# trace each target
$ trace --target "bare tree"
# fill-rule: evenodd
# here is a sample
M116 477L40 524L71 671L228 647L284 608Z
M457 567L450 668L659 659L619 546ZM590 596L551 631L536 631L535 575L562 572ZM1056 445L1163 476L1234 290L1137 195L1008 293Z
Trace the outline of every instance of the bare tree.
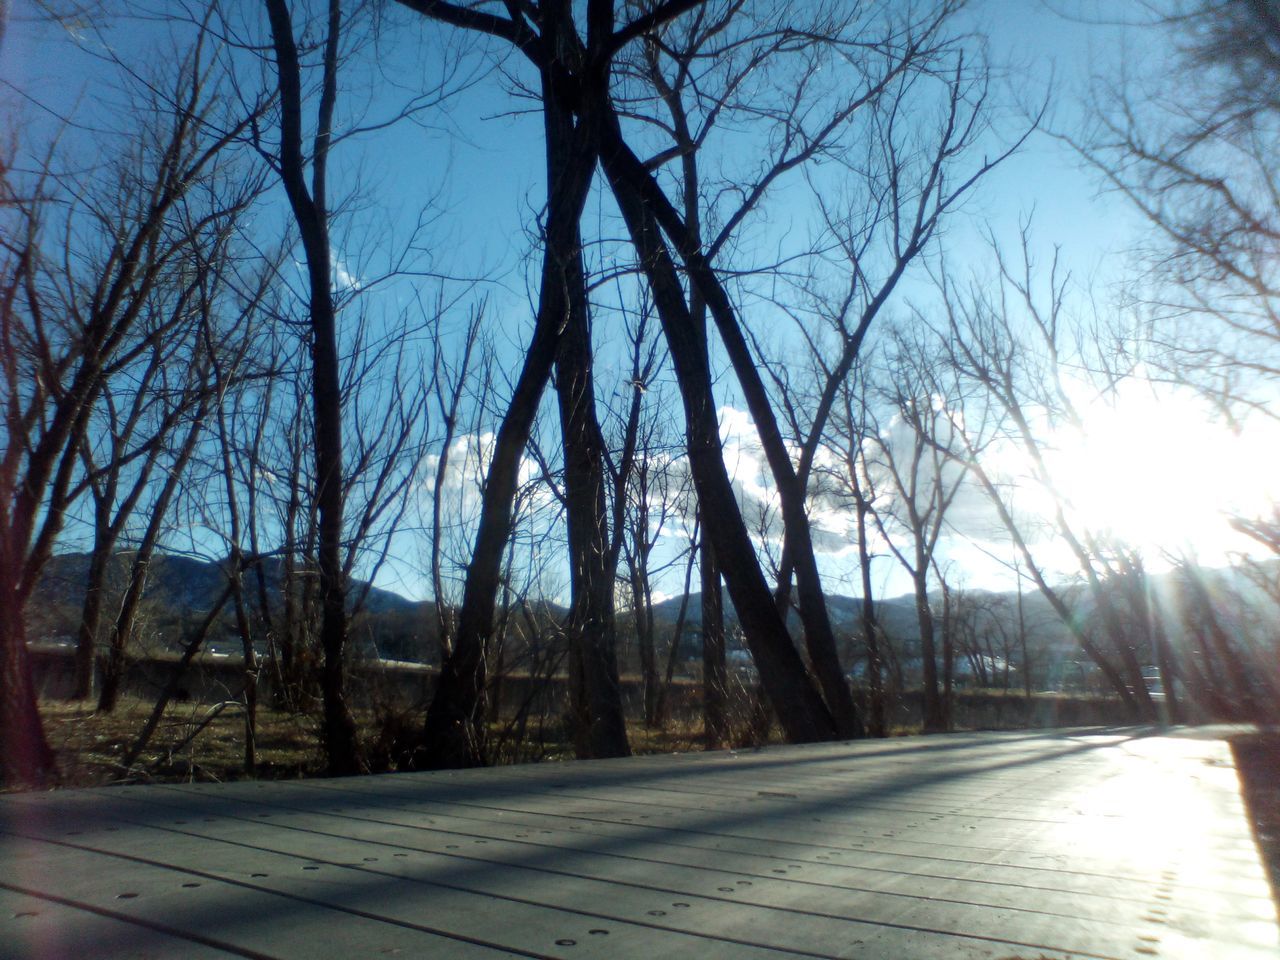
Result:
M93 533L77 640L75 679L71 699L84 700L93 695L100 628L109 575L122 537L142 497L151 486L152 475L169 443L169 437L205 390L199 379L190 387L165 384L175 372L167 361L176 353L168 342L163 350L158 342L135 370L121 371L122 396L110 381L102 386L101 421L89 425L81 452L84 463L83 482L91 495ZM206 365L198 361L198 352L191 352L191 372L201 371ZM165 340L185 338L181 333Z
M635 72L652 85L668 116L658 119L625 100L625 115L667 132L673 142L646 162L661 178L669 165L683 209L662 201L660 185L648 185L646 196L690 276L690 307L696 324L709 309L756 425L777 488L785 536L776 604L787 605L794 572L807 651L837 725L847 736L859 723L841 670L818 576L804 504L812 460L837 393L871 324L911 262L925 250L942 217L1007 151L959 173L964 155L985 128L986 74L967 67L961 48L941 36L953 8L943 3L902 17L878 19L880 11L850 13L818 5L805 13L813 21L776 30L770 7L713 3L657 32L644 46L644 62ZM834 313L840 341L816 395L809 424L799 424L780 367L769 368L800 452L793 464L759 368L762 351L748 348L751 331L741 300L734 306L712 267L771 188L792 170L810 171L814 159L835 160L840 172L812 178L828 230L851 264L848 294ZM726 180L705 183L698 159L716 139L720 126L774 129L762 159L736 184L732 165L717 160ZM937 107L937 125L907 120L906 102L925 112ZM820 197L844 190L848 208L840 213ZM824 68L846 82L837 96L825 85ZM777 86L761 85L756 75L768 76ZM845 45L857 34L857 54ZM744 84L754 91L750 99L740 95Z
M572 104L584 110L595 94L587 89L605 83L611 58L621 44L614 32L611 4L593 4L587 16L591 26L587 46L579 39L571 5L560 0L527 10L494 3L501 13L435 0L402 0L405 6L440 21L508 41L538 72L545 133L548 194L543 232L543 264L534 332L497 438L484 489L484 501L468 572L454 654L445 662L426 722L425 762L433 766L463 766L483 762L479 730L488 643L492 633L502 554L509 532L519 464L543 390L555 366L567 470L570 552L574 601L573 636L581 654L593 752L601 756L627 753L613 650L612 573L604 569L607 538L602 439L596 412L580 219L595 171L599 143L594 119L576 116Z
M322 609L321 644L324 655L321 686L324 700L323 736L330 774L349 775L363 770L355 723L346 699L344 658L347 639L346 583L342 560L343 520L343 477L341 377L333 280L333 253L330 242L328 175L344 20L339 0L330 0L323 28L320 91L309 151L304 145L304 74L290 6L283 0L265 0L277 73L279 105L279 146L273 165L285 189L303 247L307 272L313 418L319 530L318 558Z
M963 487L968 470L965 454L979 454L987 442L972 409L966 411L962 387L935 360L921 331L908 332L898 329L885 352L875 389L889 419L875 431L868 476L878 476L888 495L872 516L891 554L912 578L919 631L923 687L923 719L925 733L947 729L948 700L939 689L936 620L929 589L935 582L942 591L949 612L950 597L945 579L939 573L936 550L948 520L948 511ZM944 685L950 686L949 649L944 649ZM957 434L965 428L968 450L963 450Z
M444 428L438 443L439 452L435 459L430 509L429 542L429 563L432 593L436 608L437 628L442 661L452 655L456 620L444 583L443 568L445 543L444 516L445 484L463 410L463 403L473 371L473 356L476 352L484 311L483 303L474 311L468 324L456 360L451 362L446 351L437 346L434 352L434 367L431 379L437 414Z
M1272 0L1172 0L1150 6L1155 21L1145 28L1162 56L1158 77L1128 70L1120 81L1096 91L1092 124L1070 140L1081 156L1145 221L1150 229L1137 246L1143 273L1131 284L1131 297L1150 317L1146 358L1153 375L1196 386L1220 408L1226 427L1238 427L1248 417L1275 417L1271 398L1280 375L1280 200L1280 170L1274 145L1280 133L1280 103L1274 83L1280 69L1280 10ZM1240 521L1274 540L1279 530L1266 515ZM1170 56L1191 83L1165 85Z
M573 132L582 148L575 153L553 148L548 180L554 188L572 174L589 176L597 151L663 325L686 407L690 458L701 501L718 506L704 521L748 638L791 737L809 739L857 732L858 720L840 665L813 552L801 485L733 300L714 263L780 178L817 158L838 152L842 137L855 137L865 107L891 98L901 78L933 76L942 50L955 49L940 32L953 8L949 4L897 18L878 8L862 18L832 5L815 9L800 26L778 26L768 4L677 2L632 5L620 24L613 3L591 3L578 23L568 5L555 4L527 10L497 3L466 5L421 0L405 4L431 17L508 42L539 71L541 99L549 131ZM786 536L793 549L807 651L824 690L818 695L793 647L781 613L757 591L763 579L740 516L729 509L732 488L720 458L704 316L713 318L755 422L781 495ZM701 149L697 139L716 128L715 115L725 109L766 122L778 133L766 139L765 159L747 178L736 203L713 206L717 232L704 236L688 209L700 206L699 173L689 163ZM464 730L474 697L446 692L479 686L453 677L482 670L482 642L443 676L432 730ZM627 141L633 128L656 117L639 103L663 103L676 139L643 161ZM926 224L904 250L931 234L934 208L955 198L938 176L917 219ZM976 129L971 103L952 102L953 149ZM645 77L652 87L644 94L610 77L611 65L623 52L630 78ZM496 568L497 535L488 549L477 549L471 577ZM720 63L729 64L706 86L714 95L700 103L691 75L710 78ZM682 171L674 178L686 212L670 201L664 166ZM594 492L568 500L584 513L601 499ZM547 249L552 250L558 205L548 204ZM767 101L738 96L747 77ZM491 609L492 591L480 591L477 578L476 609ZM536 331L529 361L548 364ZM531 368L531 398L536 398L546 377ZM576 274L558 285L576 297L581 284ZM509 498L509 485L490 484L495 502ZM823 68L846 70L833 86ZM573 435L590 439L596 433L586 424ZM577 320L573 303L561 315ZM577 214L568 230L577 239ZM482 529L476 547L488 544Z
M4 364L5 451L0 461L0 726L2 777L6 782L46 782L53 774L53 757L43 737L27 661L23 621L25 604L60 532L75 490L85 435L108 378L149 353L171 329L164 323L142 323L155 288L166 283L184 284L179 266L195 241L235 216L252 191L204 191L197 187L215 175L214 158L241 135L251 119L225 119L210 79L202 34L179 57L167 80L152 83L137 105L129 146L94 177L62 180L48 163L42 175L15 182L11 164L5 183L5 281L0 320L0 362ZM62 231L71 246L52 250L45 244L47 229ZM67 298L64 266L75 263L76 275L68 281L83 297ZM64 202L60 220L50 218L55 198ZM83 225L88 233L64 229L72 222ZM184 310L170 314L175 324L187 316Z
M882 738L888 735L884 670L886 640L878 620L872 581L872 553L870 537L875 520L876 491L870 475L869 458L872 454L874 421L865 364L857 362L839 392L839 403L826 442L833 448L835 464L825 472L836 496L852 502L854 514L861 598L860 625L863 645L866 655L866 673L868 688L868 734Z
M1102 630L1086 630L1074 615L1061 590L1049 582L1030 545L1036 534L1011 501L1006 479L994 474L965 430L957 435L966 448L969 471L984 490L1006 529L1029 576L1118 695L1140 717L1154 719L1157 712L1143 678L1141 660L1146 643L1126 629L1112 595L1104 589L1104 581L1123 568L1127 548L1091 528L1073 507L1072 494L1054 472L1048 453L1057 431L1078 431L1083 419L1068 384L1069 372L1101 371L1102 390L1110 390L1128 371L1116 368L1107 358L1088 356L1089 344L1105 352L1111 345L1087 328L1072 323L1066 291L1069 278L1059 273L1056 253L1044 277L1039 277L1025 227L1017 260L1009 260L992 241L998 275L991 290L975 284L963 293L943 281L947 326L937 333L946 347L948 361L961 379L984 393L998 423L997 438L1019 452L1027 467L1026 475L1016 478L1014 489L1030 484L1046 493L1052 514L1043 521L1069 550L1099 615Z
M613 538L609 566L616 572L620 559L625 562L634 632L639 655L643 692L644 725L655 728L661 722L658 713L661 685L657 663L655 628L652 607L652 554L672 513L673 457L662 414L663 398L658 380L661 357L657 339L651 336L651 305L643 301L635 312L624 312L624 322L630 343L629 376L618 393L619 409L612 418L620 437L608 461L612 485Z

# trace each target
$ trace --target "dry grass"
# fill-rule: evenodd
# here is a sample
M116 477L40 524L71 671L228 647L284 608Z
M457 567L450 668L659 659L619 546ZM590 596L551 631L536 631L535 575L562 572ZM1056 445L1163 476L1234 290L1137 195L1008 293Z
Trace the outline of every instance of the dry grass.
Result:
M152 703L126 697L112 714L95 714L92 705L49 700L40 704L47 735L57 755L62 787L90 787L132 782L175 782L302 778L324 775L324 760L320 747L318 722L314 717L286 713L265 704L258 709L256 765L252 773L246 773L244 744L246 735L243 708L238 702L171 704L146 750L129 771L122 764L151 711ZM398 743L420 728L422 713L413 709L357 711L357 724L364 735L367 752L374 770L394 769ZM701 720L675 719L662 728L647 728L637 721L629 724L628 735L635 754L685 753L704 750ZM489 732L498 746L498 762L572 760L573 748L560 722L549 722L539 730L536 742L501 744L502 725L494 725Z
M63 787L86 787L128 782L173 782L303 778L324 775L318 716L289 714L263 702L258 713L256 763L252 772L246 772L244 743L247 736L240 702L171 703L148 748L129 771L122 763L152 710L151 702L136 698L124 698L113 714L95 715L91 705L48 700L40 705L49 740L56 752ZM386 705L357 712L356 718L372 771L396 770L399 759L411 750L421 729L423 711L410 705ZM504 724L492 724L489 733L495 763L573 760L574 750L563 717L543 716L530 722L518 740ZM634 719L627 725L630 745L635 754L695 753L706 748L701 719L692 701L674 708L674 717L661 728L648 728ZM749 732L750 696L744 689L730 701L730 743L739 746L753 742ZM919 725L896 723L891 728L892 737L920 732ZM767 742L782 742L776 727Z
M233 701L226 704L171 704L148 747L130 777L121 763L151 712L151 703L125 698L112 714L95 714L91 705L46 701L41 707L50 744L56 752L63 786L97 786L128 781L217 781L244 778L245 726L242 706ZM310 720L270 709L260 709L256 741L258 760L253 776L264 779L291 778L318 775L323 768L316 727Z

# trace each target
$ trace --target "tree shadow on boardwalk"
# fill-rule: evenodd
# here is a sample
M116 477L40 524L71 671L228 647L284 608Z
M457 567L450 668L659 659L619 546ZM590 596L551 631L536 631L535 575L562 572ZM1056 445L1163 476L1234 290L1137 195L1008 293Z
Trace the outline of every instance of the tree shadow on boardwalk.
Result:
M1267 870L1278 918L1280 918L1280 729L1235 736L1231 740L1231 747L1239 774L1254 837Z
M0 829L37 849L56 847L70 865L77 850L104 864L104 883L113 862L161 869L215 888L154 928L190 938L192 931L223 931L202 941L242 956L259 933L288 922L289 912L317 908L479 944L422 912L421 903L470 895L526 906L540 906L532 892L553 883L607 884L640 897L658 892L732 903L724 877L768 879L788 860L821 866L813 858L841 852L853 879L841 887L878 896L924 897L913 893L891 893L857 877L943 875L961 865L989 863L1040 877L1040 868L1001 862L998 850L978 846L912 854L891 851L898 842L850 840L861 826L880 818L999 817L1013 831L1044 820L1000 813L1001 794L1052 796L1072 760L1153 732L1148 727L1043 734L971 735L718 754L322 781L124 788L16 798L0 805ZM657 927L661 924L587 904L544 907L556 914ZM670 867L690 880L680 891L645 880L645 863ZM276 887L270 875L305 870L327 884L303 891L294 880ZM716 863L720 858L755 856L763 865L754 873ZM655 849L682 850L686 863L655 860ZM49 863L42 889L58 879L57 855ZM1052 868L1045 867L1046 913L1051 912ZM206 854L203 864L180 852L195 844ZM527 957L544 954L514 949L508 940L499 949ZM903 928L947 935L918 923ZM800 904L787 912L817 915ZM1035 946L1012 937L999 943Z

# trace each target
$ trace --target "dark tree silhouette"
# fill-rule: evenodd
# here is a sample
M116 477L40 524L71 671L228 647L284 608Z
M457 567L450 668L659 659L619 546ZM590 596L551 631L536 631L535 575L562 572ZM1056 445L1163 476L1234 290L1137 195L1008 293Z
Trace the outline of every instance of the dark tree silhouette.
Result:
M129 147L91 183L64 184L51 164L20 187L8 173L4 182L4 285L0 293L0 363L4 370L5 444L0 459L0 781L41 784L54 777L54 765L37 710L27 654L23 615L27 601L61 531L69 507L84 487L79 471L86 434L109 378L147 355L189 312L170 311L170 325L142 321L162 285L190 283L183 266L193 249L236 217L253 194L251 179L230 185L216 169L215 158L245 132L252 118L223 116L216 84L209 79L205 33L201 30L190 48L178 55L166 79L152 81L132 117ZM89 249L50 249L44 233L56 201L63 201L90 229ZM67 278L61 268L83 256L84 274ZM68 285L85 298L68 296Z

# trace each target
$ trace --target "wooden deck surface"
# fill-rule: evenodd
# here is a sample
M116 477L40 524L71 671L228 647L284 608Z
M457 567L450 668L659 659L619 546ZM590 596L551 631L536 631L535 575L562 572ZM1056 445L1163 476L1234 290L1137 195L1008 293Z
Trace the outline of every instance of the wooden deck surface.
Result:
M942 736L804 747L339 780L134 787L0 796L0 958L91 960L125 957L414 958L734 958L829 957L1054 960L1058 958L1275 958L1280 952L1275 909L1245 817L1228 747L1205 733L1079 730Z

